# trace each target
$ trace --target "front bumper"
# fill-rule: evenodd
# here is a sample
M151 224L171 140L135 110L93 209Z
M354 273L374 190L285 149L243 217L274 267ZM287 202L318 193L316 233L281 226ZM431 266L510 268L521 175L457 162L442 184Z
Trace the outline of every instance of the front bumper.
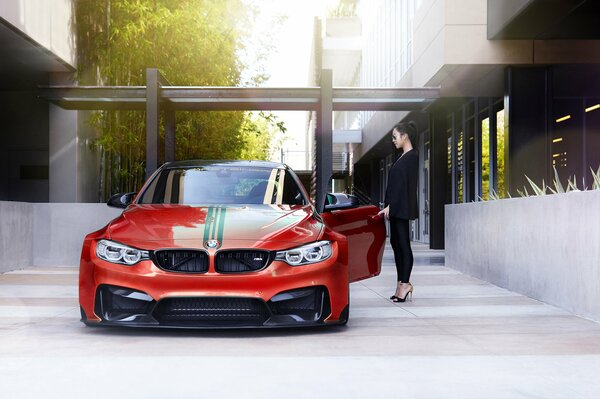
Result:
M302 266L292 266L280 261L274 261L265 269L256 272L233 274L216 273L211 266L209 272L200 275L168 272L158 268L150 259L131 266L112 264L94 257L95 243L86 242L84 246L80 268L80 286L79 295L83 322L88 325L110 325L144 327L199 328L288 327L344 324L348 317L348 273L347 264L338 260L338 249L336 245L331 257L323 262Z
M239 328L312 326L340 324L347 320L347 307L342 313L342 317L335 321L325 321L331 314L330 296L326 288L321 286L293 290L281 293L266 302L258 298L230 297L166 297L157 302L144 292L108 285L98 287L95 303L95 314L100 316L100 322L90 322L82 308L82 322L91 325L103 325L145 327L194 328Z

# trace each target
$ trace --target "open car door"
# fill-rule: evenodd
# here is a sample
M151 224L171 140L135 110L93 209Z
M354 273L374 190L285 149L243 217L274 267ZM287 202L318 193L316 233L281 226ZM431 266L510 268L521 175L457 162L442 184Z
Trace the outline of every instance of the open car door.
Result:
M333 195L328 194L328 203L321 215L327 226L336 232L346 236L348 241L348 253L349 281L353 282L379 275L381 270L381 265L386 235L386 231L383 217L377 216L379 209L375 206L358 206L354 203L345 204L340 200L340 194ZM346 194L341 194L347 198Z

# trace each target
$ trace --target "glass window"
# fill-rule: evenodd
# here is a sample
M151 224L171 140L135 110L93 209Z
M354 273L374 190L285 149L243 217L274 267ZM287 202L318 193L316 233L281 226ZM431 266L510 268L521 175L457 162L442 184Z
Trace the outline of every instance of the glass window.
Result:
M581 168L583 156L582 151L583 146L582 140L583 136L582 115L583 112L581 100L563 99L565 100L554 100L553 105L552 136L551 153L551 160L552 164L556 169L563 185L566 186L567 180L573 176L581 180L582 172Z
M447 128L446 132L447 138L447 166L446 187L448 188L446 191L446 203L450 204L454 202L452 196L453 179L452 172L452 155L453 151L452 132L452 117L448 115L447 122Z
M457 186L458 184L457 202L459 203L463 202L464 175L463 171L464 153L463 148L464 150L464 137L462 129L457 135L457 166L456 164L457 172Z
M585 184L588 188L592 186L593 178L590 168L597 172L600 167L600 99L586 99L584 111L585 141L586 165L584 176L585 176Z
M481 121L481 132L482 142L481 149L482 147L481 160L482 158L481 165L482 189L481 197L484 201L489 199L490 183L490 154L489 147L490 141L489 116Z
M475 148L474 125L475 121L474 117L469 117L466 122L465 143L465 153L466 171L465 182L466 180L465 202L469 202L475 200L475 186L477 182L475 180ZM469 106L469 115L472 115L473 110Z
M300 205L308 203L298 185L290 172L283 169L210 165L188 168L170 168L162 170L152 181L140 197L138 204L180 204L191 205L214 204L264 204L287 205Z
M505 125L504 108L497 112L497 138L496 142L497 160L497 174L498 188L497 192L500 197L504 198L508 195L506 194L505 175L505 138L508 134L508 128L505 129Z

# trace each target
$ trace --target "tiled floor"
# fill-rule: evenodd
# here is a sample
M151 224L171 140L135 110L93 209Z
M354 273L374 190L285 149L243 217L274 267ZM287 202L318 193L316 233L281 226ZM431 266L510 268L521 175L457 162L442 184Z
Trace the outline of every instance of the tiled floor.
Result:
M444 267L443 253L415 244L414 301L396 304L389 301L395 282L395 270L390 250L385 252L383 272L379 277L353 284L351 292L351 318L347 327L288 330L169 331L161 330L87 328L79 322L77 296L77 268L32 268L0 275L0 398L78 397L157 398L189 397L298 398L318 397L366 398L600 398L600 324L574 316L562 310L494 286Z

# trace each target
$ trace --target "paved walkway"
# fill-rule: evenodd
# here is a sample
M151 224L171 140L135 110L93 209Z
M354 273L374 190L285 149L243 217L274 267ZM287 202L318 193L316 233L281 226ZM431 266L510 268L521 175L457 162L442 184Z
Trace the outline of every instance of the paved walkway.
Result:
M148 398L339 398L600 398L600 324L574 316L562 310L497 287L444 267L443 253L414 244L416 264L413 274L415 290L413 303L395 304L386 299L392 292L396 277L391 251L386 250L382 276L351 285L351 318L348 326L322 329L214 331L181 331L87 328L79 322L77 299L77 269L68 267L32 268L0 275L0 398L103 398L107 397Z

